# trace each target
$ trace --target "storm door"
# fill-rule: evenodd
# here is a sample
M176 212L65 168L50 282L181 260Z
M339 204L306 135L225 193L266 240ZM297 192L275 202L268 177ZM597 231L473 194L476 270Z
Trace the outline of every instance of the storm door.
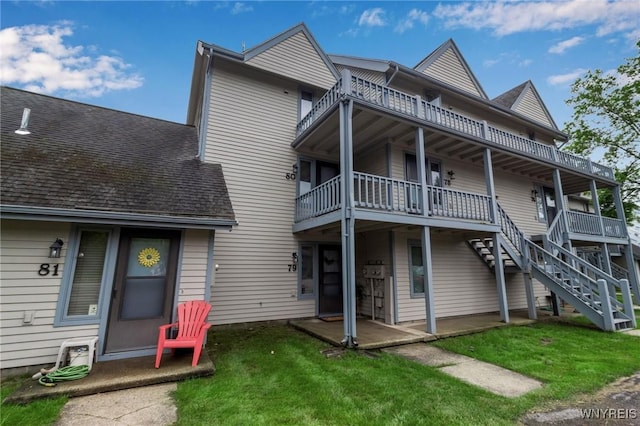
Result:
M109 353L154 348L157 342L158 326L171 322L176 276L180 236L179 231L152 230L123 230L121 234L116 272L112 292L106 339L106 352Z
M330 245L321 245L319 248L319 278L318 287L319 291L318 306L318 316L327 316L342 315L343 309L342 270L341 265L342 255L340 246Z

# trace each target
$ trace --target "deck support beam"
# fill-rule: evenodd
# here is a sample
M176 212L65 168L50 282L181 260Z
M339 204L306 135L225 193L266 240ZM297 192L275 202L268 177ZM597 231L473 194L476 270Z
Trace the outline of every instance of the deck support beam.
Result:
M504 266L502 255L502 238L499 232L493 234L492 238L493 242L494 268L496 279L497 292L501 318L504 323L510 323L505 281ZM496 197L491 152L490 148L485 148L483 155L483 160L485 179L487 194L490 198L490 207L491 220L494 225L499 223Z
M632 242L628 234L628 232L625 227L627 242L624 252L627 269L630 288L636 304L640 304L640 285L638 279L638 273L634 259ZM612 188L613 197L617 214L617 218L623 221L623 224L626 225L625 213L620 191L620 187L619 185Z
M353 214L354 197L353 190L353 149L352 128L353 100L343 100L340 104L340 170L342 178L340 183L341 209L341 238L343 305L344 333L342 344L348 347L354 347L358 346L356 327L355 268L355 218Z
M435 309L433 289L432 256L432 250L430 234L430 227L424 226L421 231L422 257L424 276L425 315L426 323L426 332L432 334L436 334L437 332L435 313Z

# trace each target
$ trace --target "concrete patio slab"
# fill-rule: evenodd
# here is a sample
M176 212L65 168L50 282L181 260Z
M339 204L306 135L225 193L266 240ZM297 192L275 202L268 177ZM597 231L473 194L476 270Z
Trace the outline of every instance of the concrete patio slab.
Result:
M172 395L177 387L176 383L171 383L104 393L70 399L62 409L57 426L83 426L87 425L100 426L120 425L127 426L162 426L174 424L177 420L177 409Z
M183 380L187 378L209 376L215 373L215 367L205 350L202 353L197 367L191 367L192 353L181 353L176 350L176 356L164 355L159 370L154 367L155 360L154 356L118 360L94 363L91 371L88 376L78 380L57 383L55 387L46 387L41 385L35 380L28 379L23 385L5 399L3 403L27 403L33 400L64 395L72 397L82 396L171 382Z
M404 346L383 349L383 351L405 357L420 363L438 368L443 372L466 382L482 388L499 395L512 398L518 397L544 386L541 382L506 369L465 356L446 351L436 347L418 343Z

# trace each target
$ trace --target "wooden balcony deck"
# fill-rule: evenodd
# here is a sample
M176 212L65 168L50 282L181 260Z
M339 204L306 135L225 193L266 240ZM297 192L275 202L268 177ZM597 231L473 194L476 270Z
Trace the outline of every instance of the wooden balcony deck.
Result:
M419 96L415 96L353 76L346 72L341 79L315 104L313 108L298 124L296 130L297 140L310 132L326 113L332 112L341 98L349 97L362 104L422 123L429 127L447 130L457 135L464 135L498 149L545 163L554 167L558 167L614 182L615 178L611 168L573 154L561 151L553 146L537 142L492 126L487 123L446 109L422 100Z

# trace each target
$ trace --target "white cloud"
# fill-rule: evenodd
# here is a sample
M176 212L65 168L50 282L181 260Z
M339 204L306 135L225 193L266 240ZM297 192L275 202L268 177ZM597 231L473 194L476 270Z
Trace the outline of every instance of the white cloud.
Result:
M487 59L483 61L483 65L485 68L489 68L499 63L500 61L500 59Z
M381 8L366 9L361 15L358 21L359 26L373 27L386 25L385 14L384 10Z
M576 36L566 40L562 41L550 47L548 50L549 53L558 54L564 53L568 49L580 45L585 39L584 37Z
M253 7L245 4L246 3L240 2L236 2L231 10L231 14L238 14L253 11Z
M569 73L549 76L547 79L547 83L554 86L570 84L582 75L588 71L585 69L579 68Z
M139 75L129 71L130 65L117 56L95 55L95 47L72 46L66 43L64 38L73 35L71 22L63 22L54 26L38 25L30 25L19 27L11 27L0 30L0 82L5 85L12 85L36 92L49 94L58 93L81 97L97 97L109 91L139 88L143 83L143 78Z
M340 37L346 36L347 37L355 37L359 34L359 30L357 29L352 28L350 29L349 29L340 33L339 34Z
M525 59L521 61L517 64L521 67L527 67L533 63L533 60L531 59Z
M499 36L528 31L551 30L558 30L577 27L585 25L597 25L596 35L601 36L617 32L636 31L640 20L640 2L636 0L570 0L568 1L512 2L508 1L488 2L468 2L456 4L439 4L434 10L433 15L443 20L446 28L459 28L490 29Z
M408 30L412 29L416 21L426 26L428 22L429 18L428 14L422 10L416 9L412 9L403 20L398 23L395 28L394 31L401 34Z

